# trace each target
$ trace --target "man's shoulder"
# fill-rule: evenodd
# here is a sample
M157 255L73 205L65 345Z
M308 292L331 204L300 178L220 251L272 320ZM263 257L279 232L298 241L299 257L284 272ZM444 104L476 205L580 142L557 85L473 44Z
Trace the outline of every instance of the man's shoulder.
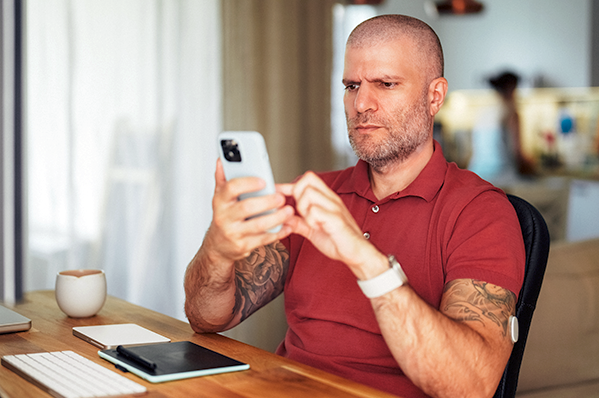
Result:
M461 169L454 163L449 163L446 174L443 186L440 192L440 198L445 207L457 209L463 208L474 202L484 207L489 201L502 203L509 205L507 197L503 191L480 177L476 174L467 170Z
M494 191L500 193L503 191L489 182L483 179L471 171L459 168L455 163L448 163L447 171L445 176L444 189L451 192L455 191L463 193L468 192L475 194L487 191Z
M480 188L484 189L489 188L494 188L492 184L487 181L483 179L473 172L469 170L463 169L459 167L453 162L448 162L447 165L448 165L445 178L448 183L459 185L464 185L469 186L473 188Z

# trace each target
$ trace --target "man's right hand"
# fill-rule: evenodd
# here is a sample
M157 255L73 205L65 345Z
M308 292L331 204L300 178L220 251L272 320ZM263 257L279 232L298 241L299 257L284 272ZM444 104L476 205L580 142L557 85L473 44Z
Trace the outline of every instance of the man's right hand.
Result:
M264 188L265 183L261 178L253 177L237 178L227 182L221 162L219 158L217 162L215 177L215 191L212 204L213 210L213 219L204 243L213 256L217 256L226 261L240 260L247 257L256 248L270 244L287 236L290 232L290 228L285 226L277 233L269 233L269 229L282 224L292 216L294 211L290 206L285 206L285 196L280 193L266 196L249 198L240 201L238 198L241 194L260 190ZM273 213L250 219L250 217L272 209L278 209Z
M287 236L291 231L291 227L283 224L294 215L292 206L285 206L285 197L282 193L238 200L240 194L261 190L266 183L258 178L251 177L226 180L221 162L218 159L215 175L215 190L213 200L213 219L202 245L198 252L187 268L185 279L186 302L185 309L192 328L197 332L210 332L221 331L234 326L282 292L288 264L288 255L284 246L277 241ZM269 229L282 224L284 225L278 233L269 233ZM273 209L277 209L273 213L253 218L249 217ZM259 286L253 283L254 279L260 281ZM271 275L267 280L262 279L264 275Z

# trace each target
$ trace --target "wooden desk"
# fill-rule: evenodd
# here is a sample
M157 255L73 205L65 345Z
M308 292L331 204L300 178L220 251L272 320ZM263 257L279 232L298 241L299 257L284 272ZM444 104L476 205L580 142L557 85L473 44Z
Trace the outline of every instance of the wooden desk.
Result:
M51 351L72 350L105 367L115 370L114 366L98 356L96 347L72 335L72 326L79 326L126 323L135 323L177 341L191 341L249 364L252 368L246 371L154 384L148 382L129 373L120 373L149 389L148 397L228 397L232 398L293 397L393 397L388 394L287 359L217 334L195 334L187 323L110 296L98 315L85 319L70 318L61 312L56 303L53 291L39 291L27 294L24 301L15 307L16 311L31 319L33 325L30 331L0 335L0 356L7 355ZM49 397L49 395L6 368L0 365L0 395L4 398L18 398Z

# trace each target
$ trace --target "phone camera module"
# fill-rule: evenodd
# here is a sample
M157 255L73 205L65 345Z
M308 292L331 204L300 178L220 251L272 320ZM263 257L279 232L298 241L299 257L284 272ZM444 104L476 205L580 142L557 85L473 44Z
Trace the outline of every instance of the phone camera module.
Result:
M226 160L232 162L241 162L241 155L239 151L238 143L234 140L221 140L221 146Z

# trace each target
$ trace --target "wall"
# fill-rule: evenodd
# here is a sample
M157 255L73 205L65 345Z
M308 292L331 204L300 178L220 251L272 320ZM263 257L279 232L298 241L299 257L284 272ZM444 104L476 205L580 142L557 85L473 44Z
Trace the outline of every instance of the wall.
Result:
M596 203L599 203L599 182L586 180L573 180L570 185L570 192L568 206L568 215L566 233L566 239L569 241L579 241L596 238L599 238L599 208Z
M401 13L419 18L430 24L437 32L444 47L446 62L446 76L450 85L450 90L487 88L485 78L505 68L511 68L523 77L522 87L531 87L535 81L543 86L566 87L582 87L591 85L591 12L592 0L526 0L505 0L499 1L481 0L485 7L482 14L463 16L448 16L433 18L424 11L424 1L402 0L387 0L378 10L380 14Z

